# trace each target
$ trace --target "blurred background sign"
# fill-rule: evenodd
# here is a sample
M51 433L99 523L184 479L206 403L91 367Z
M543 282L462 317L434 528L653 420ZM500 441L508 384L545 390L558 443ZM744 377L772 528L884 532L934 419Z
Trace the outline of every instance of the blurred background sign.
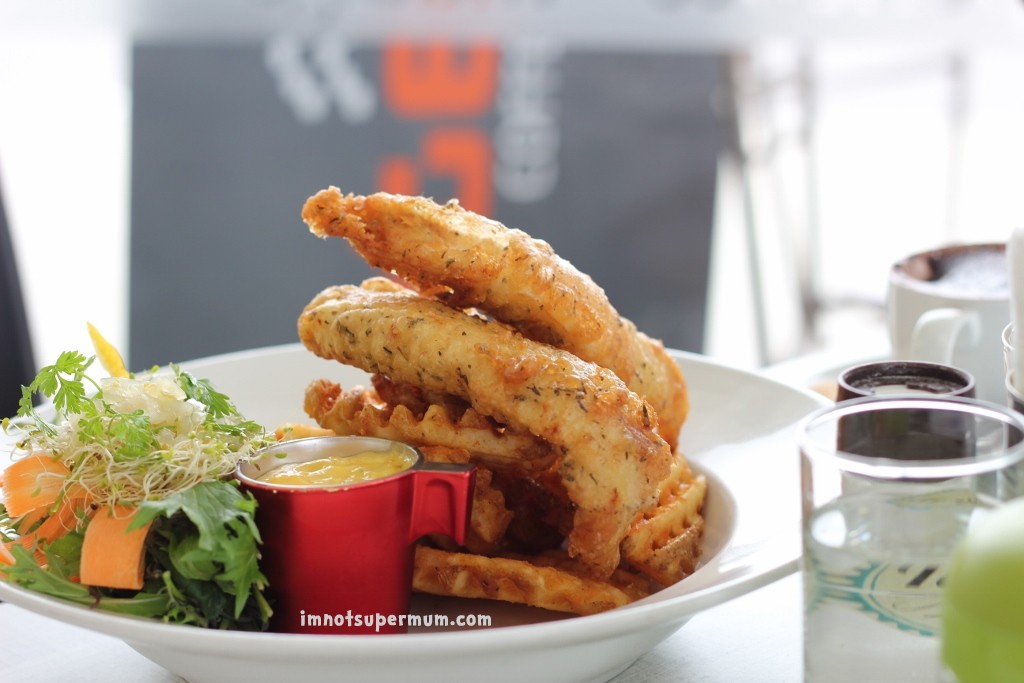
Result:
M342 33L324 32L312 38L280 33L260 42L201 44L142 40L132 50L130 354L133 367L295 340L295 319L314 294L330 284L356 283L372 273L343 240L315 240L298 217L304 199L329 184L363 195L378 190L458 199L465 207L552 243L557 252L601 284L621 313L670 346L696 351L702 348L717 164L722 145L721 126L711 108L720 65L713 56L606 49L570 50L555 42L536 39L466 43L394 40L356 48Z

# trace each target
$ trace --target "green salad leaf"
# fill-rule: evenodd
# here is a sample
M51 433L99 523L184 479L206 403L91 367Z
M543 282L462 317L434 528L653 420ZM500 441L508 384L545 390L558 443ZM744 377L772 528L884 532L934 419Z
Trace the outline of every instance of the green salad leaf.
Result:
M231 481L213 481L202 483L162 500L143 503L130 528L140 527L161 516L168 522L156 529L156 560L170 575L170 579L184 598L213 613L201 617L204 626L222 627L225 623L237 628L267 620L271 610L261 595L267 581L259 568L259 532L253 520L257 501L249 494L245 494ZM220 596L231 596L231 603L226 605ZM210 603L216 597L216 608Z
M73 485L88 491L92 510L113 504L137 507L132 529L152 523L146 542L144 587L135 591L86 586L78 582L78 568L88 515L83 513L78 528L48 543L43 541L12 543L13 566L0 565L0 577L41 593L94 608L211 628L265 630L272 610L263 595L267 582L259 567L260 534L255 522L256 500L241 490L231 476L236 464L273 440L260 425L244 418L225 394L176 365L142 374L93 380L87 373L96 358L66 351L23 389L18 418L3 421L3 430L20 434L18 448L31 453L49 453L70 470L63 490ZM32 525L10 517L0 505L0 541L16 541ZM52 421L32 403L38 394L51 400L56 417Z
M10 547L16 562L5 569L8 579L34 591L70 602L111 612L151 618L158 618L167 613L171 602L166 592L151 592L145 589L130 595L119 595L114 591L92 588L75 581L73 577L77 575L83 537L82 532L72 532L55 540L43 549L46 559L45 566L37 563L32 552L20 545Z

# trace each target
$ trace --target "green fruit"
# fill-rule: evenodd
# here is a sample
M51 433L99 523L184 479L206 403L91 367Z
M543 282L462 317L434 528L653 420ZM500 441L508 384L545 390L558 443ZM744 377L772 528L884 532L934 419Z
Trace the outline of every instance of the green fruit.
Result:
M1018 499L996 509L978 523L957 546L946 577L942 640L943 661L956 675L959 683L1006 683L1024 681L1024 499Z

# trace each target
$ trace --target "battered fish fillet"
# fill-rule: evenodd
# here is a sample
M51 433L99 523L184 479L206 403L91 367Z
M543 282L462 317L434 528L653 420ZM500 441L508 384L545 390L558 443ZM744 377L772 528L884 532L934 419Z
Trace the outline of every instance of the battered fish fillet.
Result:
M427 198L377 193L369 196L345 195L332 186L307 199L301 217L317 236L345 237L370 265L394 272L423 293L458 308L476 307L518 329L526 336L561 348L611 370L651 404L660 417L659 432L674 449L689 406L684 374L659 341L650 339L617 313L602 290L591 278L554 253L549 244L460 207L454 200L442 206Z
M654 503L658 485L670 472L672 457L670 446L657 434L657 415L611 371L558 349L525 338L505 326L475 318L439 302L402 292L379 292L345 284L326 289L308 305L298 320L298 337L312 353L423 388L426 392L445 392L464 398L475 410L517 430L526 431L557 446L562 452L557 471L575 508L567 550L597 576L608 577L620 563L619 545L637 514Z

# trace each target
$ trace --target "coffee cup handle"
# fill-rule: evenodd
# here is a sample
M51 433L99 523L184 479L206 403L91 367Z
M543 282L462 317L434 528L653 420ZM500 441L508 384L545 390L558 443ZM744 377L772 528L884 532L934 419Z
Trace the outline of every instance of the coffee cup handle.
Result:
M947 364L951 364L954 350L962 335L969 335L964 339L970 346L980 343L981 331L980 316L975 312L952 308L941 308L928 311L917 320L911 338L911 357L916 360Z

